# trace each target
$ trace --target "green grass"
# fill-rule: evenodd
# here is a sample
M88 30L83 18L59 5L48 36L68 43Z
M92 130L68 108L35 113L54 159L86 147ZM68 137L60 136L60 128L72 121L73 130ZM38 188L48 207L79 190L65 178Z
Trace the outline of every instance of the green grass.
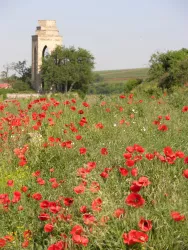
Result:
M27 249L46 250L51 245L61 240L67 242L70 250L149 250L188 250L188 240L187 236L188 226L187 220L177 222L172 219L170 212L176 211L188 217L188 200L187 196L188 180L182 176L182 171L187 168L183 158L174 158L174 164L163 162L157 157L150 161L146 159L145 154L157 152L164 157L164 148L170 146L174 152L181 151L188 157L188 112L182 112L182 107L188 105L188 91L186 87L177 89L170 96L158 91L156 96L151 96L147 86L143 85L135 89L133 98L127 94L126 98L122 99L117 95L111 96L87 96L85 100L90 105L86 108L78 97L73 104L71 96L53 95L56 101L48 99L37 102L28 107L28 101L24 100L14 103L0 103L1 130L0 147L1 152L0 181L0 194L7 194L12 201L14 191L20 191L22 186L28 186L28 192L22 192L20 202L8 204L8 210L0 203L0 239L12 234L13 240L6 243L5 250L22 249L22 243L27 239L29 244ZM152 230L148 232L148 242L129 246L123 242L122 234L134 229L140 231L138 224L142 217L152 221ZM137 209L126 204L125 199L130 193L130 185L136 180L145 175L152 184L142 188L139 193L145 200L145 204ZM123 155L126 151L126 147L135 145L140 144L144 149L145 153L133 152L131 158L143 156L141 160L135 161L134 168L138 168L138 176L134 177L130 174L131 168L127 167ZM72 240L71 229L76 225L81 225L84 230L83 236L89 239L87 246L75 244ZM14 152L14 148L22 148L27 144L29 149L25 154L27 162L23 167L19 166L18 156ZM80 206L86 206L88 213L95 216L96 222L92 225L85 224L80 210ZM83 178L77 175L80 168L87 168L87 162L96 162L96 167ZM91 203L97 198L102 198L102 211L93 211ZM168 131L160 131L153 121L158 120L158 116L162 116L161 123L167 125ZM42 209L39 204L43 200L54 202L52 211L50 208ZM92 193L89 188L94 181L99 183L101 189L96 193ZM114 211L118 208L125 209L125 215L118 219L114 217ZM74 188L84 182L85 192L81 194L75 194ZM45 181L45 185L40 185L32 174L39 170L41 179ZM69 207L65 206L63 201L65 197L74 198L74 203ZM41 213L47 213L50 217L49 221L40 221L38 217ZM103 179L100 175L107 168L112 168L107 179ZM44 231L45 224L53 224L54 228L52 232L48 233ZM126 177L121 175L119 171L120 166L127 169L129 173ZM31 197L36 191L42 195L42 200L38 201ZM54 190L49 178L55 178L59 186ZM64 147L61 143L71 141L72 148ZM30 230L32 234L24 239L23 234L25 230ZM14 181L14 187L6 186L9 179ZM107 148L108 154L103 156L100 148ZM80 154L80 148L87 148L86 154ZM110 219L105 223L100 222L104 216ZM49 137L60 138L54 142L50 142ZM32 128L41 119L41 126ZM96 128L97 123L102 123L103 128ZM76 140L76 135L82 135L82 140ZM54 121L54 125L49 123L49 117ZM61 210L54 212L56 205ZM24 207L22 211L18 211L20 205ZM170 114L170 121L164 118ZM83 110L84 114L79 114L78 110ZM63 239L62 234L66 234L67 238ZM48 143L48 147L43 147L44 143ZM22 121L21 125L17 124L18 120ZM35 114L40 114L37 119ZM63 103L68 100L67 105ZM49 171L53 168L54 172Z
M99 74L104 78L104 82L124 82L129 79L136 78L143 78L143 79L147 77L148 69L149 68L138 68L134 69L130 69L114 70L97 71L95 72Z

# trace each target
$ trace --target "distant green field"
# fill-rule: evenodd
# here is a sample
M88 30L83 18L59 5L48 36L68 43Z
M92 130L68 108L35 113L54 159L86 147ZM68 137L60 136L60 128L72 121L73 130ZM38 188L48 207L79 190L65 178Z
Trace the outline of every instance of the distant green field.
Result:
M135 69L131 69L113 70L97 71L95 72L99 74L105 79L102 81L107 82L125 82L127 80L134 78L146 78L149 69L147 68L137 68Z

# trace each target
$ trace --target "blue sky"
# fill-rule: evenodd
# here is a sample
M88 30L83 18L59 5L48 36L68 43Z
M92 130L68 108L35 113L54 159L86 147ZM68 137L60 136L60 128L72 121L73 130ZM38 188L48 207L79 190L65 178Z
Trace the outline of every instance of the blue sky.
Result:
M63 45L68 46L82 47L89 50L96 57L96 70L133 68L140 67L146 67L152 53L159 51L174 50L183 48L188 48L188 0L94 0L14 0L0 0L0 72L4 64L26 59L29 66L31 63L31 36L34 35L38 20L49 19L56 20L58 29L63 37Z

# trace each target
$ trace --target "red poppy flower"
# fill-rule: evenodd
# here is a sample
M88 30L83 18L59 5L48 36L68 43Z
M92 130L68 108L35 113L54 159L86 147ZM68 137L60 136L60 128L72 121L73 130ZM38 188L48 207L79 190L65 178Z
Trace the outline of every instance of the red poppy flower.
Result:
M52 182L50 183L56 182L56 178L51 178L50 177L49 182Z
M101 173L100 176L105 179L108 178L109 174L108 173L104 171L104 172Z
M87 213L87 207L85 206L81 206L79 210L80 212L84 214L85 213Z
M31 236L32 234L30 230L25 230L23 233L23 237L26 238L32 237Z
M138 169L136 168L132 168L131 170L131 174L134 178L135 177L138 175Z
M18 206L18 211L22 211L24 209L22 205Z
M72 205L74 201L73 198L64 198L64 200L63 201L65 206L71 206Z
M45 213L42 213L38 216L39 220L44 221L49 220L50 219L50 215Z
M98 182L94 181L93 183L92 181L90 188L90 192L95 193L97 193L100 189L100 184Z
M19 191L15 191L13 194L13 196L12 203L16 203L20 201L21 199L21 193Z
M41 202L40 205L41 208L44 209L48 208L50 204L48 200L45 200Z
M0 238L0 248L1 248L5 247L6 243L6 240L2 238Z
M51 186L51 187L55 189L59 187L59 183L58 183L55 181L54 181Z
M49 211L53 213L56 214L61 210L61 206L56 205L52 205L53 206L50 206L49 210L51 210Z
M4 239L9 242L10 242L14 241L14 237L11 235L8 235L4 236Z
M105 128L104 127L104 125L100 122L96 124L95 127L101 129Z
M63 250L67 249L67 243L62 241L60 241L56 242L56 243L49 246L47 250Z
M22 248L27 248L29 245L29 240L25 240L22 244Z
M70 108L73 112L74 110L75 112L76 108L75 106L71 106Z
M126 151L130 153L133 153L134 152L134 148L135 147L130 146L126 147Z
M109 217L104 215L104 216L101 217L100 222L101 225L105 225L110 219Z
M153 160L155 156L153 155L155 154L148 153L144 156L149 160Z
M52 224L46 224L44 227L44 231L48 233L53 231L54 227Z
M41 173L38 169L36 172L32 173L32 176L36 177L40 176Z
M138 224L138 225L140 229L141 230L145 232L150 231L152 228L152 221L150 220L146 220L143 218L141 218Z
M79 225L75 225L72 229L70 233L71 235L78 234L76 235L81 235L84 231L83 227Z
M83 110L79 110L78 113L79 114L84 114L84 111Z
M158 130L163 131L167 131L168 129L167 125L163 124L162 124L158 126Z
M127 169L121 167L120 166L119 171L122 176L127 176L129 172L128 171Z
M90 106L87 102L83 102L82 105L85 107L90 107Z
M145 203L145 201L142 196L137 193L132 193L128 195L125 201L126 204L133 207L137 207L135 208L143 206Z
M170 120L171 119L170 115L166 115L165 118L166 120Z
M28 187L26 186L22 186L21 190L22 192L26 192L28 189Z
M87 164L88 168L87 168L89 172L94 169L96 168L96 162L88 162Z
M79 149L80 153L81 154L86 154L87 150L86 148L81 148Z
M103 155L107 155L108 153L108 152L107 148L101 148L101 154Z
M188 164L188 157L187 155L184 159L184 163L187 164Z
M140 177L138 181L140 185L141 184L142 186L146 186L145 187L151 184L151 183L148 178L143 176L144 177Z
M115 210L113 214L114 216L114 217L118 218L122 217L125 213L125 210L123 208L119 208Z
M39 193L34 193L32 196L32 198L38 201L42 199L42 195Z
M106 108L106 112L110 112L111 110L108 108Z
M93 201L91 206L93 211L98 211L98 212L102 210L101 205L102 207L102 199L101 198L97 198L94 200Z
M129 233L124 233L123 236L124 243L128 245L132 245L138 243L144 243L148 241L148 235L142 232L136 230L133 230L129 231Z
M176 151L175 154L176 157L180 158L184 158L185 156L185 154L181 151Z
M124 153L123 155L125 159L130 159L132 156L132 154L130 153Z
M186 178L188 178L188 169L185 169L183 172L183 176Z
M8 186L10 187L14 186L14 181L12 180L8 180L7 183Z
M77 234L73 234L72 239L74 243L80 245L87 246L89 242L88 238Z
M85 186L81 184L81 185L74 187L74 191L76 194L80 194L85 192Z
M43 180L43 179L39 177L38 179L37 177L37 183L40 185L45 185L45 180Z
M130 190L135 193L139 192L141 189L142 188L142 184L137 181L133 181L131 185Z
M86 225L92 225L96 220L96 218L91 214L84 214L83 216L83 220Z
M188 106L184 106L182 109L182 112L187 112L188 110Z
M163 151L164 151L165 156L169 157L173 157L175 154L173 152L172 148L168 146L166 147L165 147Z
M126 166L130 167L134 166L135 162L134 160L129 159L125 162Z
M82 138L82 136L81 135L77 135L76 138L76 140L81 140Z
M171 217L172 217L174 221L184 221L186 219L184 215L182 215L178 212L177 211L173 211L172 213L171 211Z
M137 151L139 153L144 153L145 149L141 146L137 144L133 144L135 145L133 146L135 151Z

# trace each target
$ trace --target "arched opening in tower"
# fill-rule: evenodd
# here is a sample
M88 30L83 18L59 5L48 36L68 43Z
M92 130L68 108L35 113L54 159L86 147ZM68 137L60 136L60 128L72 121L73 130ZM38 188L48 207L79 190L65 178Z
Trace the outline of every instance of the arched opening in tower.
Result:
M48 56L49 55L49 51L47 46L45 45L42 52L42 57L44 58Z

